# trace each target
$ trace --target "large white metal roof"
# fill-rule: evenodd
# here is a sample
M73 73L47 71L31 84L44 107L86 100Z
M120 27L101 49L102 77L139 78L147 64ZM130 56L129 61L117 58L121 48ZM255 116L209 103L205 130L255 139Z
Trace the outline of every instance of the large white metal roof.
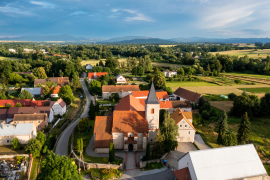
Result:
M26 90L28 90L32 95L32 96L36 95L40 95L41 93L41 88L39 87L36 87L32 88L22 88L21 91Z
M253 144L248 144L246 145L242 145L220 148L210 149L197 151L193 151L189 152L190 157L195 174L191 174L192 180L226 180L239 179L263 175L268 175L259 157Z
M21 124L16 124L18 125L10 124L0 124L0 136L11 136L16 135L14 136L19 135L27 135L31 134L33 125L33 123L25 123ZM3 127L4 125L4 129Z

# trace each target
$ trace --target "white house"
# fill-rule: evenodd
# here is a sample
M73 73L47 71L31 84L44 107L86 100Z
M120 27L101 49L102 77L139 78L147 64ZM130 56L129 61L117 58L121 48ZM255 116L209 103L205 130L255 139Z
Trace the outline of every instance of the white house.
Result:
M11 142L13 138L17 137L21 145L22 144L27 144L27 143L30 139L35 138L37 134L36 130L36 126L32 123L14 124L2 124L4 123L0 124L0 145L11 145Z
M53 112L54 115L56 115L60 114L62 117L66 112L66 104L61 98L59 99L58 100L54 102L53 100L51 103L51 108Z
M90 64L86 64L86 70L92 70L93 68L94 67Z
M118 83L125 84L126 82L126 78L120 74L118 74L115 79L115 82Z
M9 49L9 52L14 52L15 54L16 50L14 49Z
M167 77L174 77L172 76L177 75L177 72L176 71L163 71L163 72L166 78Z
M35 51L33 49L29 49L25 48L24 51L29 52Z
M33 87L35 88L22 88L21 91L26 90L30 92L33 98L34 97L42 97L43 95L43 88L37 87Z
M191 151L178 160L178 170L173 172L177 180L262 180L266 179L267 173L261 161L253 144L249 144L245 145L242 145L210 149L195 151Z

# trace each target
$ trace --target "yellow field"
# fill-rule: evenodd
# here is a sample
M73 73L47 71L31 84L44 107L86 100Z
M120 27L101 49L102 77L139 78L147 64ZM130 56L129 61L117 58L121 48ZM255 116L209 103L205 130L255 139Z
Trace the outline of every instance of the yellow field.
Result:
M21 59L22 58L10 57L6 57L0 56L0 60L7 60L20 61Z
M98 63L99 63L100 60L88 59L90 60L83 60L81 63L84 67L86 64L90 64L94 66L95 65ZM126 59L122 58L124 59L119 59L118 58L119 62L126 62ZM105 60L107 59L101 59L104 63L105 65Z
M173 47L178 45L159 45L159 47Z
M247 43L233 43L234 47L236 44L236 46L241 47L255 47L255 43L250 43L248 46Z
M237 56L242 57L246 55L250 57L251 58L267 58L265 57L270 56L270 49L259 50L255 51L252 49L248 50L235 50L227 51L213 52L210 53L214 54L218 53L221 54L226 55Z

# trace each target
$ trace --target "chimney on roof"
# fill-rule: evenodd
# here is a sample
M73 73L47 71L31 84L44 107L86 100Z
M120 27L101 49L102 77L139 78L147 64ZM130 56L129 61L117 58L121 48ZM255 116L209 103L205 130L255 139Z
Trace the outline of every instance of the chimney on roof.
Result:
M164 104L166 104L166 100L165 99Z

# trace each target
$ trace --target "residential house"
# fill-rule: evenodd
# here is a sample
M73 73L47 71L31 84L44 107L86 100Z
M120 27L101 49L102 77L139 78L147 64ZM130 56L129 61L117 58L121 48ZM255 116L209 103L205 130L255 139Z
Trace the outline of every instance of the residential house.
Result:
M17 51L14 49L9 49L9 52L11 52L15 53Z
M178 180L265 180L268 175L261 161L253 144L245 144L247 145L242 145L226 147L209 149L196 151L191 151L186 154L178 160L178 170L173 172L175 176Z
M92 70L93 68L94 67L90 64L86 64L86 70Z
M166 78L167 77L174 77L172 76L177 75L177 72L176 71L163 71L163 72Z
M139 85L103 85L102 88L102 95L103 99L109 99L110 95L114 93L118 93L120 98L122 98L130 94L134 91L139 91L140 89L139 90Z
M62 57L66 57L66 55L61 55L54 53L52 53L52 56Z
M28 52L27 53L36 51L32 49L29 49L25 48L24 51Z
M35 78L34 83L35 88L38 84L45 85L45 83L49 81L52 82L56 83L57 85L57 87L61 87L67 85L69 85L70 84L69 79L68 77L49 77L51 78L43 79L36 79Z
M202 95L191 91L187 90L183 88L179 87L174 93L172 99L177 100L187 100L195 104L198 104L199 102L200 97L202 97Z
M50 105L52 109L54 115L56 115L60 114L62 117L66 112L66 103L62 100L64 99L59 98L61 99L59 99L56 101L51 101L51 105Z
M30 139L35 138L37 134L36 132L36 128L34 124L35 123L31 123L15 124L2 124L4 123L0 124L0 146L7 145L11 145L11 142L13 138L17 137L19 141L20 144L27 144L27 143Z
M38 114L15 114L12 122L9 123L11 124L15 124L30 123L34 123L35 127L36 127L37 131L43 130L44 128L48 126L48 115L45 113L42 113Z
M58 94L60 90L61 87L52 87L51 90L51 97L55 97L55 98L59 97Z
M88 78L89 82L92 80L96 80L100 77L103 76L108 75L108 72L89 72L88 74Z
M193 118L192 116L192 112L187 112L183 111L179 108L173 112L170 117L175 120L175 124L178 126L178 130L179 136L177 137L177 141L180 142L191 142L193 143L194 141L196 129L194 127L192 123Z
M34 97L43 97L43 88L37 87L33 88L22 88L21 91L26 90L30 92L33 98Z
M125 84L127 82L125 77L120 74L118 74L115 79L115 82L121 84Z
M114 142L114 149L122 149L132 151L141 150L145 150L148 143L153 143L156 137L157 131L159 128L159 116L160 104L157 98L153 83L152 83L150 91L146 100L145 101L145 106L142 105L139 100L129 94L120 100L118 104L114 108L113 116L96 116L95 123L94 131L95 145L95 153L109 153L109 148L110 142Z

